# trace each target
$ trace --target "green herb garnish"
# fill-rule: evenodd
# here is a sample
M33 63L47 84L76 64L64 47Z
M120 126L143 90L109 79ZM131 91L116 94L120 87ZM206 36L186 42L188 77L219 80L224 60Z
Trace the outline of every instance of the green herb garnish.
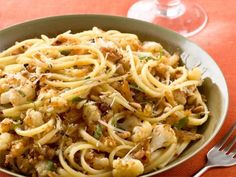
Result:
M20 95L24 97L27 95L23 92L24 91L19 90L17 90Z
M141 92L144 92L143 89L133 84L129 84L129 87L133 89L137 90Z
M68 56L69 55L71 51L69 50L64 50L60 51L61 54L65 56Z
M47 170L51 171L55 171L56 168L53 162L51 161L47 161Z
M14 119L19 121L12 123L14 124L12 124L12 129L14 130L20 126L21 122L18 120L20 120L20 117Z
M90 79L90 76L89 76L83 79L87 80Z
M13 131L14 130L20 126L17 124L13 124L12 127Z
M97 126L96 124L96 128L94 134L94 138L99 139L100 139L100 138L102 135L102 127L99 123Z
M173 125L175 127L178 129L180 129L184 128L187 124L189 120L188 117L184 117L182 118L178 121L178 122Z
M160 60L164 54L163 50L161 50L158 57L158 60Z
M142 55L140 55L138 56L140 60L155 60L158 59L152 56Z
M117 119L113 118L111 124L113 127L117 127Z
M83 99L78 96L75 96L71 99L72 103L76 103L82 101Z
M150 60L160 60L164 54L163 50L162 49L159 53L158 57L150 55L140 54L138 56L139 59L142 60L147 60L145 61Z

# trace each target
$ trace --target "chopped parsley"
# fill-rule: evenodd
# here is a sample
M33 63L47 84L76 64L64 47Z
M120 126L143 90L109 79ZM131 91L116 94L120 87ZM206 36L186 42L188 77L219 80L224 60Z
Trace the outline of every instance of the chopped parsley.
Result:
M138 56L140 60L156 60L156 58L152 56L144 55L140 55Z
M150 60L160 60L164 54L163 50L162 49L159 53L158 57L150 55L140 54L138 56L139 59L142 60L147 60L145 61Z
M187 124L189 120L188 117L184 117L182 118L177 122L176 123L175 122L173 126L178 129L180 130L180 129L184 128Z
M53 162L51 161L47 161L47 170L51 171L55 171L56 169L56 168Z
M78 96L75 96L71 99L72 103L76 103L82 101L83 99Z
M13 123L12 128L13 130L17 129L19 126L20 125L14 124Z
M163 50L161 50L158 57L158 60L161 59L164 54Z
M17 122L18 123L13 123L11 128L14 130L20 126L20 121L19 123ZM17 119L15 120L17 120L21 119L19 118Z
M113 118L111 124L113 127L117 127L117 119Z
M133 89L137 90L141 92L144 92L143 89L133 84L129 84L129 87Z
M89 76L83 79L87 80L90 79L90 76Z
M26 95L23 91L19 90L17 90L18 92L22 97L26 97Z
M71 51L69 50L64 50L60 51L61 54L65 56L68 56L69 55Z
M102 126L99 124L97 124L94 132L94 138L99 139L100 139L100 138L102 135Z

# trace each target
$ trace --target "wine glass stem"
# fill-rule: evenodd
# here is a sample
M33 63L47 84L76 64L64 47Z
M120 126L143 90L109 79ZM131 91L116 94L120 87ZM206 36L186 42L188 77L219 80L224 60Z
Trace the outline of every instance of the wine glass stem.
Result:
M177 5L181 3L181 0L156 0L157 3L161 5L165 5L168 6L166 5L170 6Z
M185 7L181 0L155 0L157 8L158 12L157 10L158 15L159 15L169 18L175 18L181 16L185 11Z

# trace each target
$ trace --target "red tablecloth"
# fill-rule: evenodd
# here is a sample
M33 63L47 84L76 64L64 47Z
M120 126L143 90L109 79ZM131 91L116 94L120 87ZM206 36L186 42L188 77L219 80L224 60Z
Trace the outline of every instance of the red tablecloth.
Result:
M236 119L236 67L236 59L233 57L236 57L236 25L235 21L236 13L236 0L197 0L205 9L209 17L209 21L205 29L190 39L199 44L204 49L213 57L221 68L226 78L229 90L230 101L228 115L222 129L210 144L194 157L173 169L156 176L174 176L183 177L191 176L201 168L202 168L206 161L206 154L211 147L220 139L221 139L230 126ZM109 14L126 16L127 10L137 0L0 0L0 28L2 28L31 19L55 15L87 13ZM211 169L202 176L208 177L231 177L236 176L236 166L232 167ZM7 177L7 175L0 173L0 177Z

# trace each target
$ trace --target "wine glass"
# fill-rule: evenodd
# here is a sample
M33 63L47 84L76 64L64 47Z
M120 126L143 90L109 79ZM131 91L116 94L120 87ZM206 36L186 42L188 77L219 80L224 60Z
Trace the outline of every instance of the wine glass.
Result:
M200 31L206 26L208 19L207 15L203 8L197 4L192 0L140 0L133 4L130 8L127 15L128 17L146 21L166 27L175 31L187 37L194 35Z

